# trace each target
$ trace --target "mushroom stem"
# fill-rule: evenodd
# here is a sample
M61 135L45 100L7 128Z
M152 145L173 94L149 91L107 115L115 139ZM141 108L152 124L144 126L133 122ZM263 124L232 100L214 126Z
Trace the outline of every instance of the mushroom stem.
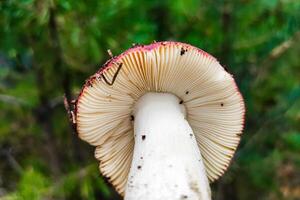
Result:
M162 199L166 200L183 199L197 199L206 200L211 199L209 183L206 174L202 158L193 132L185 117L185 109L184 104L179 104L180 100L175 95L166 93L147 93L139 99L135 107L134 118L134 124L135 144L133 158L125 192L125 200L151 200Z

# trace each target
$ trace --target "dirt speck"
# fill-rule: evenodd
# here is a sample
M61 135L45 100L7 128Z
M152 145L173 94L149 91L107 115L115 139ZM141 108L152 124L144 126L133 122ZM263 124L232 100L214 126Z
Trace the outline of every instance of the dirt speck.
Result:
M142 135L142 140L145 140L146 139L146 135Z
M201 197L202 196L200 191L199 188L199 187L196 181L191 181L189 184L190 189L196 193L198 197Z
M187 51L187 49L184 49L182 46L180 53L181 56L185 54Z
M189 197L186 195L181 195L181 199L187 199Z

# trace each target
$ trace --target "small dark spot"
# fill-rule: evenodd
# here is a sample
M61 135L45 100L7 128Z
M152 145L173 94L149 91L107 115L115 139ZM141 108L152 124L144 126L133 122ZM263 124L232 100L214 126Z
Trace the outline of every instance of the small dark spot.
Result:
M138 167L137 165L137 169L141 169L141 168L140 164Z
M181 56L185 54L186 51L187 53L187 50L182 47L180 53Z
M192 133L189 134L192 138L193 134Z
M96 77L92 77L94 78L90 78L89 80L86 80L86 86L91 87L93 87L93 80L97 78Z
M132 121L134 121L134 116L132 114L130 117L131 122Z
M226 72L228 72L228 68L224 65L223 67Z
M182 99L179 103L179 104L183 104L183 100Z
M235 135L240 136L242 135L242 133L238 133Z
M170 164L170 165L167 166L170 168L174 167Z
M133 182L134 181L130 181L131 185Z
M224 104L223 103L220 104L223 108Z
M140 159L143 159L143 157L140 157Z
M187 199L189 197L187 195L183 195L182 194L181 199Z
M145 140L146 139L146 135L142 135L142 140Z
M180 55L182 56L185 52L183 48L181 48Z
M189 94L189 91L186 91L185 93L186 95Z

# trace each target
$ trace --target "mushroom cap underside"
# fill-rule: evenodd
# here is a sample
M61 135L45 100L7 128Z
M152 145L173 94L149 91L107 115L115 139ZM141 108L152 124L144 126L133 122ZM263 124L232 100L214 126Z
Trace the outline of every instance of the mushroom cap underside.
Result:
M76 120L79 137L96 147L95 156L100 162L100 172L106 176L120 194L124 194L127 179L132 159L134 143L133 118L132 113L136 101L147 92L159 92L172 93L182 100L187 112L187 119L194 132L204 163L209 180L213 181L219 178L226 170L232 158L240 140L244 122L245 108L243 99L232 76L226 72L216 59L207 53L197 48L187 44L176 42L158 42L148 45L141 45L131 48L120 55L111 59L94 75L86 82L76 102Z

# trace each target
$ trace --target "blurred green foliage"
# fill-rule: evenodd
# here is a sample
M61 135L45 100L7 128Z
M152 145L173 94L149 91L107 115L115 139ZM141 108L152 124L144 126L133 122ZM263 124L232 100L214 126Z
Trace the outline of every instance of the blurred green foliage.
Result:
M93 149L79 140L70 127L63 105L63 93L69 97L78 93L85 79L96 71L109 57L105 51L110 48L116 55L130 47L132 43L150 43L154 40L175 40L189 43L205 50L215 56L234 75L246 101L247 110L245 129L240 146L230 167L224 176L213 185L213 197L218 200L229 199L300 199L300 4L299 0L184 0L91 0L87 1L55 0L1 0L0 5L0 172L0 199L121 199L98 173L97 163L93 157Z

